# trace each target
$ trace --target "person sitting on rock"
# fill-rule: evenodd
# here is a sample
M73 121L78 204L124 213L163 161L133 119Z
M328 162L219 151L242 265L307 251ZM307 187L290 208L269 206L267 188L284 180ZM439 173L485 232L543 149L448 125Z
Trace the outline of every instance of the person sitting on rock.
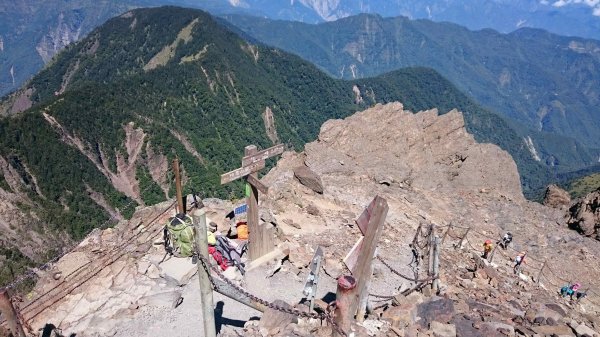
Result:
M483 245L484 249L482 256L482 258L487 259L493 248L492 241L490 240L486 240Z
M525 260L527 252L525 251L521 252L520 252L515 259L515 264L513 268L515 274L518 274L520 271L521 265L524 263L526 263Z
M509 232L507 232L498 243L504 250L506 250L508 246L512 241L512 234Z
M565 286L564 286L560 289L560 293L562 297L569 296L571 300L573 300L573 296L581 286L579 283L574 283L573 285L569 284Z

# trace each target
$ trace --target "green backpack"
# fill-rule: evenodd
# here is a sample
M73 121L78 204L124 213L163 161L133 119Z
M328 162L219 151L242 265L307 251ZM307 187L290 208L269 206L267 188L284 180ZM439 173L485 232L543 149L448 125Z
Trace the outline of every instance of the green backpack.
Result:
M179 214L177 216L170 218L163 231L165 249L168 253L177 257L191 257L194 253L194 233L193 220L189 215Z

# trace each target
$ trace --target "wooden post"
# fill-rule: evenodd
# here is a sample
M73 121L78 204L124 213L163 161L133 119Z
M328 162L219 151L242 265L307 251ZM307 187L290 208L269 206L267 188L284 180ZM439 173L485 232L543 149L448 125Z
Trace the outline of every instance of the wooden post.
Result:
M441 243L440 237L436 236L435 235L434 242L434 248L433 253L434 251L433 260L433 270L432 276L435 277L432 283L432 289L436 294L439 290L439 255L441 247L440 243Z
M537 276L536 283L538 284L540 283L540 279L542 275L543 271L544 267L545 268L547 262L547 258L543 263L541 269L540 267L540 271L539 271Z
M217 278L213 279L214 284L215 283L216 287L215 291L236 301L249 307L264 313L268 309L265 305L245 296L240 296L239 291L230 285L223 281Z
M350 309L354 313L358 311L358 307L363 298L368 296L368 290L366 286L371 277L372 267L372 263L379 238L383 229L388 210L388 206L387 201L379 196L375 196L371 212L368 217L368 223L365 235L362 242L362 246L356 262L356 266L352 272L357 282L356 291L356 295Z
M284 149L283 143L270 148L258 151L255 145L250 145L245 147L244 157L242 159L242 166L239 168L221 175L221 184L225 184L244 177L246 182L250 185L250 195L246 198L247 210L247 220L249 233L248 248L249 259L253 261L270 252L274 249L274 245L271 227L267 227L259 225L258 196L258 192L268 193L268 186L265 186L258 178L258 170L265 168L265 160L282 153Z
M334 322L343 332L348 333L354 316L355 310L352 310L352 304L354 300L357 283L354 277L348 275L344 276L340 276L337 281L336 302ZM334 329L333 330L333 337L345 337Z
M26 337L25 333L18 319L18 316L16 311L12 304L7 290L3 289L4 290L0 290L0 312L7 322L10 332L16 337Z
M463 245L463 243L468 234L471 229L470 227L469 227L461 239L457 247L457 248L461 249Z
M216 337L216 327L214 315L213 296L208 271L204 270L202 262L197 262L200 287L201 300L202 304L202 315L205 337ZM208 246L207 233L206 216L204 208L193 212L195 235L195 240L197 253L204 261L208 261Z
M367 294L360 294L360 300L357 313L356 316L356 320L359 322L363 322L365 318L365 315L367 311L368 299L368 289L371 283L370 278L372 276L373 272L373 264L371 264L371 266L368 276L369 274L369 279L365 285L365 289L363 291Z
M247 221L249 232L251 237L248 250L250 260L254 260L268 252L262 252L263 238L263 233L259 228L258 196L258 189L250 183L251 192L249 196L247 196L246 203L248 207L247 216ZM257 147L254 145L245 146L244 156L251 156L257 153ZM253 171L250 175L257 179L258 179L258 173Z
M184 205L183 202L182 191L181 180L179 166L179 161L177 157L173 160L173 169L175 177L176 190L177 204L177 212L180 213L185 213Z

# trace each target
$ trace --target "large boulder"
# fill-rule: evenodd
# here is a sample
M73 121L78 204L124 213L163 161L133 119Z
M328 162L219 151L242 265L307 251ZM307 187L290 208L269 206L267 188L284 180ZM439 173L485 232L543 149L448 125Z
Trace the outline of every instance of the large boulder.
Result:
M322 182L320 176L316 174L316 173L306 166L299 166L294 169L294 175L302 185L306 186L312 190L317 193L322 194L324 190Z
M543 204L550 207L561 209L565 208L569 206L571 202L571 198L568 192L564 190L556 185L552 184L547 187L544 197Z
M574 229L587 236L595 237L598 240L600 240L600 189L599 189L589 194L569 208L568 214L569 218L568 223L569 227Z

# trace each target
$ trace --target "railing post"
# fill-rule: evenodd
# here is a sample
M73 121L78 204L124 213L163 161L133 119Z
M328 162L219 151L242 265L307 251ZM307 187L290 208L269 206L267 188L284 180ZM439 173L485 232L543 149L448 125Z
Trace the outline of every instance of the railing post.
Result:
M204 208L193 212L196 248L199 255L198 268L198 276L199 280L202 306L202 317L204 328L204 337L216 337L216 327L214 315L213 296L210 280L209 270L204 270L203 266L205 261L209 261L208 256L208 248L207 233L206 216Z
M548 260L544 260L544 261L541 268L540 267L540 271L539 271L537 276L536 283L538 284L540 283L540 279L542 275L543 271L544 267L545 268L547 261Z
M0 311L2 315L6 320L10 331L14 336L19 337L26 337L25 333L18 319L17 312L13 306L7 291L5 288L0 291Z
M471 229L470 227L469 227L461 239L457 247L457 248L462 249L463 245L463 243L468 234Z
M175 179L176 191L177 205L177 213L185 213L185 210L183 202L182 191L180 172L179 165L179 161L176 157L173 161L173 168Z
M433 260L433 270L432 277L434 277L434 279L432 283L432 289L436 294L439 290L439 264L440 242L440 238L436 235L434 239Z

